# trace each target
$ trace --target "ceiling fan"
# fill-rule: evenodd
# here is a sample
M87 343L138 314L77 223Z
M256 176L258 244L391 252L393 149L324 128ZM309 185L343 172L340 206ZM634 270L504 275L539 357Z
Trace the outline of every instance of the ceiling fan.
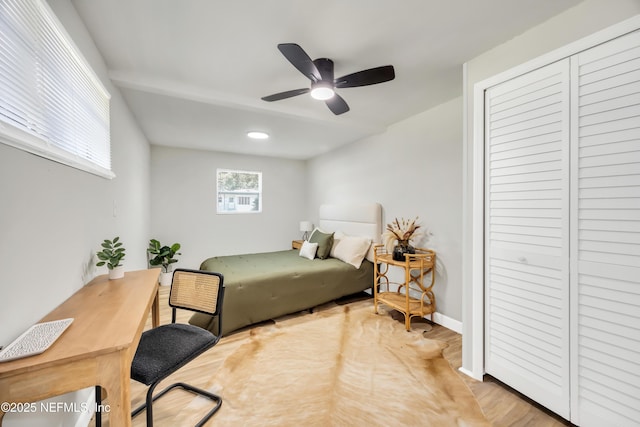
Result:
M346 88L371 85L389 81L395 78L394 66L389 65L363 70L334 79L334 64L332 60L327 58L319 58L313 61L300 46L294 43L286 43L277 45L280 51L290 63L311 80L311 87L291 90L263 97L261 99L269 102L281 100L310 92L313 98L325 101L326 105L334 114L339 115L349 111L349 107L345 100L335 92L335 88Z

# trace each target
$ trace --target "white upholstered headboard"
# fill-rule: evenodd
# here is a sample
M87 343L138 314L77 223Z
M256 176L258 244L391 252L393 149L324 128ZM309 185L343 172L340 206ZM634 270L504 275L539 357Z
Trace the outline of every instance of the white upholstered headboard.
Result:
M319 227L322 231L331 232L341 231L348 235L363 236L370 237L375 244L381 242L382 224L382 209L381 205L377 203L371 204L324 204L320 206L319 215Z

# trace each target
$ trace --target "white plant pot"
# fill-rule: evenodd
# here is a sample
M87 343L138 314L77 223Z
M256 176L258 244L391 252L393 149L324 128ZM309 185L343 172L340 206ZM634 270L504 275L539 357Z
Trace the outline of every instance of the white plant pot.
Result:
M111 280L120 279L124 277L124 266L119 266L109 270L109 279Z
M161 286L170 286L172 282L172 276L173 276L172 272L164 273L166 272L161 272L159 277L159 281Z

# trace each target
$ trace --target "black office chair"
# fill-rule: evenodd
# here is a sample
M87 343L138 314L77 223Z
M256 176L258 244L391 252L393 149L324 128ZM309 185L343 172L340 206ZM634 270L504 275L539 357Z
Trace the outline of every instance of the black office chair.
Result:
M210 399L216 403L215 407L205 415L196 426L200 427L219 410L222 403L221 397L206 391L181 382L170 385L154 396L153 393L158 383L219 342L221 335L221 314L224 291L222 274L217 273L183 269L176 269L173 275L168 304L172 307L172 323L155 328L143 333L132 363L131 378L148 386L146 402L132 412L132 418L147 408L147 426L153 426L152 403L174 388L179 387ZM176 308L205 313L218 318L216 334L196 326L176 323Z

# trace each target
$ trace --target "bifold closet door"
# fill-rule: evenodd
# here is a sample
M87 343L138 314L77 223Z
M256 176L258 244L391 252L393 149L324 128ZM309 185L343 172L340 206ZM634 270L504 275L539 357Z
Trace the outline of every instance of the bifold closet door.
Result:
M572 124L571 255L572 401L572 421L582 426L640 426L640 31L593 48L572 58Z
M566 59L490 88L485 95L486 188L485 261L485 366L486 372L568 419L570 406L569 343L569 169L569 141L570 61Z

